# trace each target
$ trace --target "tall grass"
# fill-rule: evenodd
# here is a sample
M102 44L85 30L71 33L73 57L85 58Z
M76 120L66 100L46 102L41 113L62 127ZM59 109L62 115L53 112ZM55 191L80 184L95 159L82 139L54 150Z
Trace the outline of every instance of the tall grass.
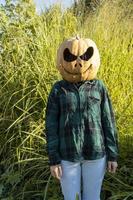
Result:
M110 4L109 2L104 4L98 12L87 14L83 20L80 16L76 17L72 9L62 12L60 6L54 6L44 13L39 16L34 12L34 8L30 3L26 4L26 10L20 6L14 8L15 12L9 9L8 13L1 9L0 16L1 20L0 25L0 83L0 156L1 160L0 169L0 198L18 200L22 199L27 200L63 199L58 181L53 179L50 175L46 150L45 129L45 111L48 94L54 82L61 79L61 77L55 66L56 51L60 43L65 39L78 34L82 37L89 37L96 41L98 47L101 55L101 66L99 70L98 77L104 80L109 90L112 100L116 116L119 135L120 150L119 169L117 174L113 176L107 173L103 186L102 200L107 199L120 200L133 198L133 178L131 158L133 151L133 123L132 119L133 101L132 97L133 89L133 69L131 65L133 61L133 50L132 19L128 16L124 15L125 11L125 7L120 7L119 4ZM19 13L20 9L24 12Z

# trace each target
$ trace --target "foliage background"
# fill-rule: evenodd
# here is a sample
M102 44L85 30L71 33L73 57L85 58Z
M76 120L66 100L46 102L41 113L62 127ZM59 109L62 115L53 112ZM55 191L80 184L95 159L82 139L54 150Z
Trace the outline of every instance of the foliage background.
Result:
M0 5L0 161L0 199L5 200L52 200L63 199L60 187L59 182L50 176L46 149L45 130L45 109L49 92L54 82L61 79L61 77L55 66L56 58L56 51L60 43L65 39L78 34L82 37L89 37L97 43L101 56L101 66L97 77L103 79L108 88L112 100L116 118L119 137L120 154L118 163L119 167L117 173L114 175L106 173L101 196L102 200L129 200L133 199L133 167L132 163L133 145L133 100L132 96L133 92L133 69L131 65L133 61L133 4L132 0L114 0L102 1L98 0L82 1L75 2L72 7L62 12L61 5L54 5L39 15L35 11L35 6L31 0L20 0L14 5L11 0L7 0L5 6Z

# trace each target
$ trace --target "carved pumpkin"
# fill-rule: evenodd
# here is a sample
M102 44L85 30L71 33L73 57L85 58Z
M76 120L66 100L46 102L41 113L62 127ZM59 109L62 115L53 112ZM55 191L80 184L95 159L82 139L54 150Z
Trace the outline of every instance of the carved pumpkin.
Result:
M87 80L91 80L95 78L99 67L100 65L100 59L99 52L95 43L90 39L86 39L80 38L77 36L78 37L71 38L67 40L64 41L60 46L57 52L57 67L59 70L63 78L64 79L70 82L74 82L73 83Z

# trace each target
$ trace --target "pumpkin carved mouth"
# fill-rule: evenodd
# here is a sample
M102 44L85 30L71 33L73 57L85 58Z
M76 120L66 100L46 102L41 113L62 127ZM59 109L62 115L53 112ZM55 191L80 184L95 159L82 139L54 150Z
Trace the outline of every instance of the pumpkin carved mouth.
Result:
M83 74L87 72L90 68L92 65L91 63L90 65L84 72L72 73L67 70L62 66L65 72L69 73L67 74L76 75Z

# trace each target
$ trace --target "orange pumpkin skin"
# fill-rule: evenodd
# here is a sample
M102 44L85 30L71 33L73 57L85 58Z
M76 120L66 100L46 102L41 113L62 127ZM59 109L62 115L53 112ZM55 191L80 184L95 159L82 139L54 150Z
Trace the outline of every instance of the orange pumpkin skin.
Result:
M99 52L95 43L90 39L85 39L77 37L75 37L64 41L60 46L57 52L57 67L61 74L63 78L64 79L70 82L74 83L87 80L91 80L95 78L96 78L97 73L100 65L100 59Z

